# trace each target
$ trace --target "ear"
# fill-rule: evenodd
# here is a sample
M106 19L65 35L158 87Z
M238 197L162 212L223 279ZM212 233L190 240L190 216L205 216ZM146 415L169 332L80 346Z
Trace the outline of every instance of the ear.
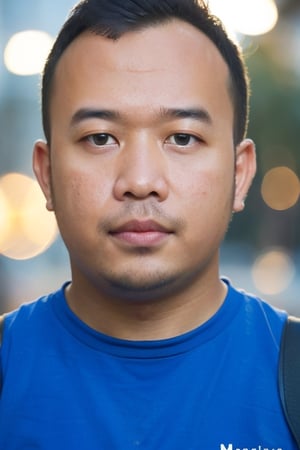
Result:
M33 169L38 182L45 196L46 200L46 208L50 211L54 211L53 196L51 182L51 170L50 151L49 147L46 142L40 140L35 143L33 153Z
M255 145L251 139L245 139L237 146L236 151L235 176L235 192L233 206L233 212L238 212L244 210L244 202L256 172L256 158Z

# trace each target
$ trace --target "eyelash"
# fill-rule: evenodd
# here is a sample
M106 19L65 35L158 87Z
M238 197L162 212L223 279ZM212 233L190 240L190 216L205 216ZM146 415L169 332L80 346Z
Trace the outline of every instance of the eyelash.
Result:
M85 137L84 140L97 147L101 147L115 144L117 141L113 136L108 133L95 133ZM115 142L111 143L97 143L93 140L96 138L104 138L104 140L108 140L111 139Z
M174 133L168 137L165 141L167 144L176 146L181 147L188 147L203 141L198 137L190 133ZM86 141L93 146L98 147L103 147L116 144L118 143L117 139L112 135L108 133L94 133L83 138L84 141ZM103 140L106 142L94 142L98 138ZM176 139L183 139L184 142L176 142ZM172 139L175 142L171 142ZM111 140L114 142L109 142Z
M198 137L192 134L188 133L174 133L167 138L166 142L170 143L171 145L175 145L181 147L187 147L193 145L194 143L198 143L202 140ZM171 140L172 137L174 140L183 138L184 142L185 143L180 143L176 142L172 143L173 142L167 142ZM188 143L185 142L186 139L188 139ZM190 142L191 140L195 142L192 143Z

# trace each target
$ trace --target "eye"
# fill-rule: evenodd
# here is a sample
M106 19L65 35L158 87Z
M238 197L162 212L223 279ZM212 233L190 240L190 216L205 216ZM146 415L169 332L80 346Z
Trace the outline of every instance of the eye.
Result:
M188 133L177 133L172 135L167 139L167 143L174 145L183 147L186 146L190 146L200 141L201 140L197 137Z
M116 139L111 135L107 133L96 133L90 135L85 138L88 142L94 146L100 147L101 146L113 145L117 143Z

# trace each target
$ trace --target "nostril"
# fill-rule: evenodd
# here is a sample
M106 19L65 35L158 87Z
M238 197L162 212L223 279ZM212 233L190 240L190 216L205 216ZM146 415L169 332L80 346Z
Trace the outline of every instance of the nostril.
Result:
M153 191L148 192L134 191L127 191L122 195L127 198L134 199L140 198L143 199L147 197L151 197L158 198L160 197L159 193L153 190Z

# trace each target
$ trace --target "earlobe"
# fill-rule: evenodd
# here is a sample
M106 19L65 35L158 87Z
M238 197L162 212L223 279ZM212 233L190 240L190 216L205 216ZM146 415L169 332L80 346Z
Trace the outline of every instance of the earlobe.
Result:
M47 143L41 140L40 140L35 143L33 153L33 169L38 182L45 196L46 200L46 208L50 211L54 210L51 182L51 172L50 151L49 147Z
M244 139L238 146L236 150L235 178L235 192L233 206L233 211L238 212L243 210L245 205L244 203L249 189L251 185L256 172L256 158L255 145L253 141L249 139Z

